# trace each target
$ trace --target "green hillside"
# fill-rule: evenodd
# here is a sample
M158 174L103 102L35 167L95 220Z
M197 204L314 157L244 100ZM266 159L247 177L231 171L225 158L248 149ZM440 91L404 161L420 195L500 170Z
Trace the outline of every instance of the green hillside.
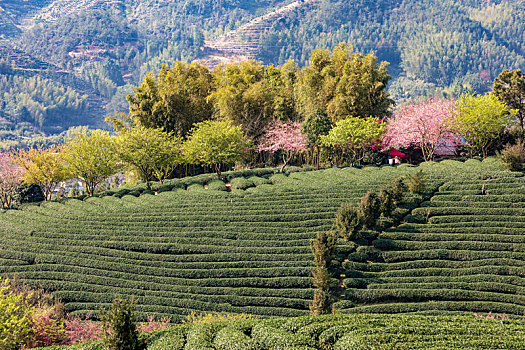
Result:
M520 316L525 315L524 282L524 222L525 198L523 173L507 172L494 158L483 161L424 163L419 167L404 165L397 167L334 168L316 171L269 175L267 169L252 171L246 179L232 178L233 192L225 192L224 184L214 179L205 190L205 176L170 181L159 187L157 196L145 192L139 197L140 187L120 191L111 196L44 204L6 212L0 215L0 273L17 274L35 286L40 285L62 299L68 313L85 314L111 304L114 294L137 297L139 315L167 315L178 321L192 311L211 311L276 316L306 315L313 292L309 275L312 262L309 242L318 231L331 229L336 209L344 202L356 203L367 190L376 191L396 178L422 170L427 177L426 200L418 206L418 195L409 195L393 215L408 222L379 235L367 231L368 240L340 242L332 266L336 286L332 292L343 299L335 305L340 312L445 313L497 312Z

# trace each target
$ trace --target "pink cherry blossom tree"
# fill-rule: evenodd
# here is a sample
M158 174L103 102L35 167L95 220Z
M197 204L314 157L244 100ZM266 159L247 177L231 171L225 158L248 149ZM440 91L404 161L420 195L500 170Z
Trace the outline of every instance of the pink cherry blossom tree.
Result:
M383 142L385 146L406 148L413 146L420 148L426 161L432 160L436 154L443 152L447 149L453 150L462 143L459 135L452 131L448 125L446 120L454 110L455 106L454 101L441 99L432 99L432 98L420 103L411 104L396 111L393 117L388 122L386 131Z
M301 123L289 121L287 122L283 122L276 120L270 124L265 134L261 139L262 141L258 146L257 150L260 152L266 151L272 153L280 151L282 154L283 163L281 167L281 173L296 153L305 151L307 148L307 139L301 132Z
M0 153L0 208L8 208L14 203L16 196L18 188L21 182L22 171L14 162L10 154L6 153Z

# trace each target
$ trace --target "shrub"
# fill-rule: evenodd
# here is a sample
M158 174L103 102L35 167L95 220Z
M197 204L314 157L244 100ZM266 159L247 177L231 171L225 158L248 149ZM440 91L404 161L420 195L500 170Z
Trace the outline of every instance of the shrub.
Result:
M41 347L59 344L66 339L66 332L64 324L61 320L57 320L52 317L49 312L42 310L35 310L31 316L30 320L32 331L29 339L27 343L30 347Z
M408 189L413 193L420 194L425 191L426 181L426 177L423 173L421 169L415 173L407 177L408 183Z
M17 294L12 291L9 280L5 280L0 283L0 349L18 349L27 342L32 330L30 320L28 317L31 313L30 307L25 302L22 296Z
M391 217L394 206L394 200L392 194L386 189L382 188L379 193L380 209L381 213L386 217Z
M514 145L507 144L504 148L499 155L499 157L505 165L508 170L515 171L520 171L523 167L523 163L525 163L525 140L518 140L516 144Z
M209 190L226 191L227 191L227 188L224 182L220 180L211 180L207 185Z
M233 178L230 182L232 189L246 190L247 189L255 186L253 182L250 180L243 177L239 177L237 178Z
M110 311L101 310L101 316L104 332L103 341L108 350L138 350L145 349L145 343L139 340L136 319L136 314L134 310L134 303L133 299L127 300L119 297L115 297Z
M393 182L390 187L390 192L392 196L392 198L395 204L398 205L403 202L405 192L407 191L407 187L402 178L396 178Z
M369 191L361 198L360 209L362 213L364 226L368 228L375 226L379 218L381 213L380 208L381 208L381 204L379 199L375 192Z
M328 267L329 262L332 260L333 254L335 250L335 234L332 232L318 232L316 239L311 241L310 245L314 258L314 265L318 267Z
M138 328L139 332L147 332L159 330L167 328L170 326L170 320L167 316L159 320L154 320L156 319L152 316L148 316L148 321L146 322L142 322L139 326Z
M255 186L259 186L265 184L272 184L272 183L269 179L262 177L254 176L252 176L248 178L249 181L253 181L252 182Z
M340 207L336 212L335 221L337 231L339 235L343 238L348 241L354 240L359 238L358 233L362 227L363 223L363 218L362 214L359 210L349 203L342 203Z
M238 321L242 320L255 319L256 317L250 314L241 314L219 313L196 313L193 311L187 315L182 322L184 324L197 324L210 323L222 321Z
M83 343L83 342L99 340L102 338L102 333L103 331L100 323L89 320L90 314L86 314L85 318L84 320L79 317L70 317L65 320L66 330L66 336L67 334L66 342L68 345L75 344Z

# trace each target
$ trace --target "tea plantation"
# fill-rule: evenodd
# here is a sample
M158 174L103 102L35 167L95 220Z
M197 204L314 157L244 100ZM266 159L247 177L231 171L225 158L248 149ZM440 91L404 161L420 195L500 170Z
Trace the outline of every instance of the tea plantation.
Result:
M492 349L523 350L525 342L525 321L507 321L503 325L494 320L484 320L466 316L448 316L388 315L333 315L325 316L236 321L191 325L181 325L146 335L149 350L204 350L253 350L312 350L319 349L324 350L407 349ZM101 341L77 346L45 348L51 350L103 350Z
M313 258L308 244L318 231L331 229L336 209L344 202L356 203L369 190L378 190L396 178L422 170L426 177L426 190L422 197L411 195L393 214L401 223L377 235L368 231L368 240L339 243L332 270L340 282L336 293L342 300L335 304L339 313L377 313L468 314L492 311L522 318L525 314L525 178L522 173L507 172L497 160L425 163L420 166L346 168L272 175L262 172L243 179L232 179L232 193L218 180L210 181L206 189L198 178L175 180L160 187L158 196L144 192L138 197L116 193L112 196L30 206L0 214L0 273L16 274L36 286L42 286L62 299L68 313L83 315L109 306L115 294L135 297L139 315L169 316L177 322L190 312L214 312L245 313L264 316L306 316L313 293L310 272ZM410 318L409 326L401 322L389 322L382 316L348 315L328 322L306 318L293 321L279 320L214 329L214 337L204 338L199 327L174 329L175 339L185 332L183 339L202 339L215 342L236 337L249 344L247 333L271 341L287 339L301 349L309 349L311 339L331 339L334 349L348 349L344 343L400 333L399 342L409 343L420 334L418 341L432 343L435 330L430 319ZM482 320L476 320L470 347L493 348L500 338L482 338L483 331L498 333ZM465 327L447 338L443 346L452 348L461 342L469 324L466 320ZM347 319L371 325L369 331L358 330L358 325L337 325ZM454 319L444 318L443 328Z

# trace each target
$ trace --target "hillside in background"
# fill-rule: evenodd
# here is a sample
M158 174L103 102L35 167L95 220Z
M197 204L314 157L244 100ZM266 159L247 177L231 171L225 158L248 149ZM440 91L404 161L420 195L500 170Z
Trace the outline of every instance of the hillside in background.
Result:
M142 79L146 72L159 69L162 63L172 64L178 60L190 61L197 59L209 65L235 60L255 58L277 66L292 58L303 66L314 48L332 48L340 42L348 42L361 52L374 52L379 58L390 62L390 72L393 77L390 87L391 95L398 101L423 95L444 94L454 97L467 90L484 92L489 89L494 78L504 69L525 68L525 25L522 20L525 9L525 3L520 0L463 1L437 0L356 1L326 0L277 1L271 0L174 1L160 0L41 0L37 1L3 0L0 4L0 92L3 97L0 106L0 138L6 140L43 134L57 134L74 125L102 126L104 117L117 111L127 111L125 97Z
M63 301L67 312L77 315L91 314L110 304L114 294L135 298L140 315L168 316L179 321L191 312L247 313L267 316L305 316L313 296L313 287L310 275L313 259L309 244L318 232L331 230L335 214L341 203L356 204L367 191L375 191L397 179L422 170L427 180L423 196L408 193L404 201L394 212L394 219L382 218L383 222L394 225L382 232L364 231L361 239L348 242L340 239L330 267L337 313L366 313L471 314L475 312L492 312L521 317L525 316L524 277L525 251L524 228L525 197L523 173L506 172L499 161L488 159L482 162L473 159L463 163L450 160L424 163L418 167L403 165L396 167L334 168L316 171L274 174L271 168L232 173L232 192L226 192L226 185L209 174L156 184L157 196L140 185L107 193L103 198L92 197L86 200L70 199L63 203L49 202L0 213L0 273L16 274L33 285L48 289Z

